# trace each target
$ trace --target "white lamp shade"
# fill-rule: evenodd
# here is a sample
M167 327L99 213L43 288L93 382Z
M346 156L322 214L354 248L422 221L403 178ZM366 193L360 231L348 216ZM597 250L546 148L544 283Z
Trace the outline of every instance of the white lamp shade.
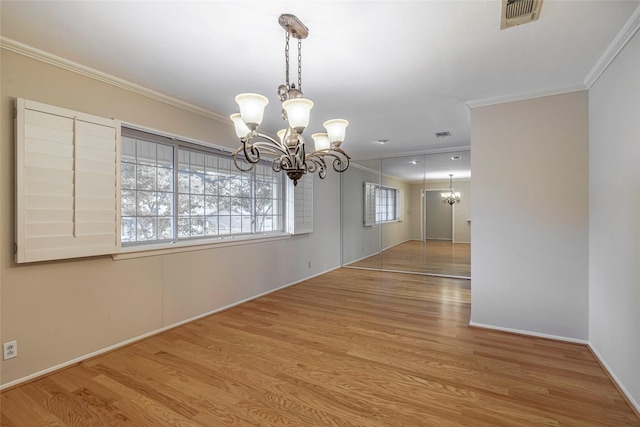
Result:
M314 142L315 148L316 151L325 150L329 149L331 144L329 139L327 133L315 133L311 135Z
M241 113L235 113L230 116L234 124L236 135L241 139L247 136L251 131L245 124L241 117Z
M268 103L268 99L261 95L253 93L245 93L236 96L235 99L239 106L241 117L244 122L250 130L255 130L262 122L265 108Z
M298 134L301 134L308 125L310 117L310 111L313 106L313 102L307 99L301 98L294 98L283 102L282 106L286 113L289 124L291 128L295 129Z
M333 119L325 122L323 126L326 128L329 140L336 146L338 146L344 141L346 132L346 128L349 124L347 120L339 119Z

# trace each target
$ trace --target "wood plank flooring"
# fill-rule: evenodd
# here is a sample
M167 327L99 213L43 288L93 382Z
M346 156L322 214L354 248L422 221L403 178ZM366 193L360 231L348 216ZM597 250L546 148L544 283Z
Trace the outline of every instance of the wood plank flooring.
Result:
M2 393L0 424L4 427L59 426L421 426L640 426L640 422L585 346L468 327L470 307L470 282L466 280L351 269L340 269L208 317L171 330Z
M454 243L450 241L434 240L411 240L392 247L380 253L347 265L350 267L367 268L444 275L466 277L471 277L470 258L470 243Z

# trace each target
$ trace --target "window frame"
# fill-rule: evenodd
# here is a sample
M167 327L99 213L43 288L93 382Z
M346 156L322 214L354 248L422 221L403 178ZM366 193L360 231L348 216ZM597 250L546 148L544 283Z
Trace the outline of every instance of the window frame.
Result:
M383 185L378 183L368 182L364 182L364 225L365 227L397 222L402 222L402 190L398 188ZM380 203L384 199L384 204ZM388 216L391 212L392 217ZM380 209L384 206L384 210ZM384 213L384 220L382 217Z
M255 195L251 196L252 214L251 232L184 237L179 237L177 226L178 218L178 206L179 190L178 186L179 164L178 150L183 150L211 155L220 158L225 158L233 162L230 149L199 141L162 132L128 123L122 122L121 127L122 138L131 137L172 146L174 150L173 155L172 215L174 233L172 239L126 242L122 240L119 252L111 256L115 259L125 259L134 257L211 248L216 247L290 238L291 233L287 233L287 224L290 219L286 209L286 200L289 195L287 191L287 183L283 175L278 175L279 197L279 210L280 226L278 230L268 231L255 231L256 224ZM255 189L256 167L249 172L252 185ZM265 160L261 165L271 169L271 163ZM118 160L122 165L122 154ZM120 210L120 218L125 217Z

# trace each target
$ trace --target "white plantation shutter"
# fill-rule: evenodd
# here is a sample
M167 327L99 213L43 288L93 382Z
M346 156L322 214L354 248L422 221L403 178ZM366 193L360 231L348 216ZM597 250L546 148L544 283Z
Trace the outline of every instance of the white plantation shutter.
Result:
M288 179L287 210L287 232L291 234L303 234L313 232L313 174L304 174L295 187L292 181Z
M101 118L19 98L16 104L16 262L31 262L115 253L118 249L120 236L119 216L120 196L118 190L119 171L120 127L119 121Z
M364 211L363 209L364 216L363 221L365 226L374 226L376 223L376 189L378 186L377 184L368 182L364 182Z

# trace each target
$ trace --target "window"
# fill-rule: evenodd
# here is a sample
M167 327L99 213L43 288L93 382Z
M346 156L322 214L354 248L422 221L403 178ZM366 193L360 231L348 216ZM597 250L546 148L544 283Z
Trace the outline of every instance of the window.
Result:
M15 179L15 260L22 263L161 249L183 248L201 243L202 239L260 235L272 237L313 232L313 178L308 176L295 188L289 179L285 188L283 174L274 172L269 162L259 163L248 173L238 170L228 152L219 149L122 126L120 120L104 118L20 98L15 102ZM182 244L164 248L144 248L145 244L174 243ZM134 251L122 250L122 246L134 247Z
M378 186L376 189L376 222L380 223L385 222L393 221L398 219L396 212L397 204L396 196L398 190L386 187Z
M121 163L121 238L123 245L170 242L181 240L237 235L276 232L283 230L283 193L282 174L274 173L269 163L257 164L250 172L243 172L237 169L230 155L193 144L135 130L123 128Z
M371 226L387 222L402 221L401 212L402 194L400 189L392 188L369 182L364 182L364 226Z

